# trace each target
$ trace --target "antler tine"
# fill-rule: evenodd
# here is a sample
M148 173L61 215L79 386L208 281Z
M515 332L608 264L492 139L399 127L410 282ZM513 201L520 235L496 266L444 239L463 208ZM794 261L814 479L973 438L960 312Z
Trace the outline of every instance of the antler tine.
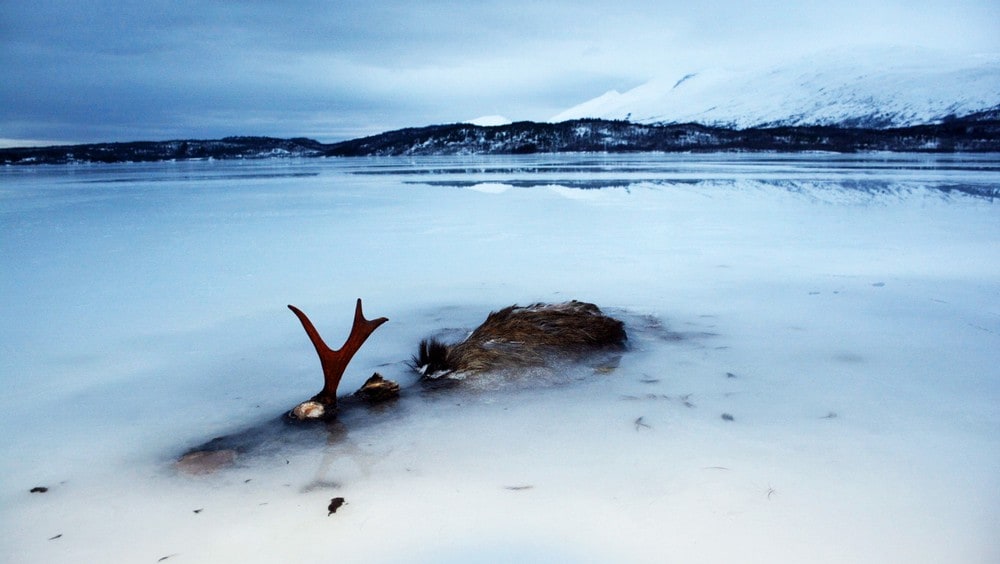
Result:
M323 390L312 399L327 405L336 405L336 394L339 383L349 362L367 339L377 328L389 319L382 317L370 320L365 319L362 309L362 301L359 297L356 307L353 325L349 336L342 347L337 350L330 349L325 343L305 313L290 304L289 309L298 317L317 352L321 362L325 382Z

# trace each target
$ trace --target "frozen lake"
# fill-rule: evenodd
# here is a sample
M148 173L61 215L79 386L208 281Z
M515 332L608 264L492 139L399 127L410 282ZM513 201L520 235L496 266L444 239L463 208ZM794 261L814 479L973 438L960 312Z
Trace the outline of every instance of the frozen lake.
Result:
M562 562L998 562L1000 551L1000 155L594 155L193 162L0 169L0 467L0 553L10 562L458 562L519 560ZM506 304L587 300L625 321L631 346L612 373L578 373L568 385L485 392L422 393L407 363L424 336L460 336ZM333 347L346 337L358 296L369 317L388 316L349 366L340 390L353 391L375 370L405 386L396 406L356 417L340 428L291 435L217 473L193 477L177 473L171 463L185 450L211 438L268 423L323 387L316 354L286 303L305 309ZM328 517L330 498L345 497L347 504Z

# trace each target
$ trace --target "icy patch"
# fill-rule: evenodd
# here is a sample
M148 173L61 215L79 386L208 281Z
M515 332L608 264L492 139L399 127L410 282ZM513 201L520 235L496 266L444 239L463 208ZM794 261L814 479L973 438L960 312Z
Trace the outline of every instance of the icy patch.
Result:
M514 187L512 185L503 183L495 183L489 182L487 183L477 183L467 187L470 190L482 193L491 194L500 194Z

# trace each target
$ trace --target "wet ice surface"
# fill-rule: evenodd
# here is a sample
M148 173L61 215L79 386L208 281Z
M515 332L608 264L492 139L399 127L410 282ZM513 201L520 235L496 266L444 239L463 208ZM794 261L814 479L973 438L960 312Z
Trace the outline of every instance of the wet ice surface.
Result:
M6 391L1 400L0 551L21 561L263 562L337 558L353 561L627 561L992 562L1000 557L994 526L1000 517L1000 445L996 436L1000 396L1000 210L994 200L1000 179L997 156L569 156L361 159L20 168L0 169L0 374ZM591 301L626 321L631 346L611 373L582 368L551 386L422 394L406 364L422 337L459 337L505 304L571 299ZM290 433L274 420L323 386L315 353L286 304L301 306L334 348L347 336L356 297L363 297L368 317L389 316L351 363L340 389L354 391L375 370L404 385L404 398L387 410L353 412L338 425ZM171 462L192 445L248 429L264 429L262 448L215 475L192 477L176 474ZM334 496L347 503L327 515Z

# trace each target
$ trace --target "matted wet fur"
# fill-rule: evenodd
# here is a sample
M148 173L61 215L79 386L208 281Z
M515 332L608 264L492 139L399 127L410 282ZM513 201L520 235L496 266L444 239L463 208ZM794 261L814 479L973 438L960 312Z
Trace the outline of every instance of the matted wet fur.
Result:
M556 362L574 361L597 352L622 348L627 338L623 323L604 314L595 304L573 301L556 304L539 303L523 307L515 305L491 313L484 322L460 343L449 345L433 339L422 341L414 361L415 368L426 378L461 377L492 371L509 371L544 366Z

